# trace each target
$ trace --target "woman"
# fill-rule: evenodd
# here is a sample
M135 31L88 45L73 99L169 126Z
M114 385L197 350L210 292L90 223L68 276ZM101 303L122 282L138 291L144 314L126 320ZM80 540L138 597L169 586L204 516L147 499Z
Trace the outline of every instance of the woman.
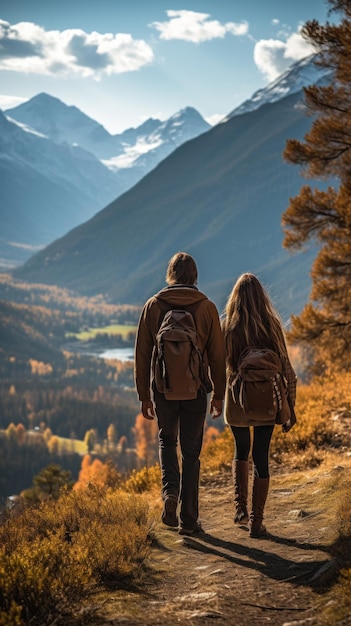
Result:
M234 402L230 384L237 369L240 354L247 347L263 347L271 349L280 357L283 374L287 381L291 403L294 407L296 394L296 375L289 361L282 323L266 292L256 276L250 273L244 273L237 281L227 301L223 326L226 351L227 383L225 401L225 420L231 428L235 441L235 452L233 462L234 496L235 508L234 523L249 523L250 536L257 538L265 534L266 530L262 523L264 510L269 488L269 449L276 418L261 423L258 415L247 416L239 405ZM253 466L252 506L249 520L247 505L249 457L251 446L251 435L250 426L253 426L252 456ZM283 425L283 429L288 430L288 427Z

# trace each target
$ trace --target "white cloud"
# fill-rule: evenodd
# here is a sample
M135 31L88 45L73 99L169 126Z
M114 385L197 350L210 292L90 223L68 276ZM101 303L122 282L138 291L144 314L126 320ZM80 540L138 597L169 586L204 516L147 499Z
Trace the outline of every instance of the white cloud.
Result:
M98 77L102 74L114 74L135 71L152 62L154 57L151 47L144 40L134 40L130 34L116 33L118 34L93 32L89 33L79 29L69 29L62 31L55 30L47 31L42 27L30 22L22 22L12 25L0 19L0 69L49 75L57 73L67 75L71 74Z
M260 40L255 44L254 53L254 60L257 66L264 76L270 81L275 79L289 67L293 63L311 54L316 51L309 43L304 40L299 31L288 36L285 41L277 39Z
M185 10L169 10L166 12L170 20L162 22L154 22L150 25L156 28L160 33L160 39L167 40L179 39L198 43L218 38L224 38L227 33L237 36L244 35L248 33L249 26L247 22L236 23L232 22L224 23L223 24L216 20L209 20L209 14Z
M0 93L0 110L4 110L15 107L21 104L29 98L12 96L10 95L1 95Z

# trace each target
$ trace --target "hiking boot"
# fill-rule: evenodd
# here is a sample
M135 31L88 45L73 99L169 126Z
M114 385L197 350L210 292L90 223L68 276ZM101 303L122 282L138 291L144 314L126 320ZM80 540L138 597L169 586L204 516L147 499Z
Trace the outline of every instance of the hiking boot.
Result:
M259 538L267 534L266 528L263 523L263 517L264 509L268 493L270 480L269 477L265 478L260 478L254 475L252 499L252 511L250 515L249 528L251 538Z
M179 532L180 535L189 536L204 534L204 531L202 527L200 522L197 522L194 526L190 528L180 527Z
M232 467L234 484L234 505L235 509L234 514L234 524L245 524L249 521L249 517L247 509L248 485L248 472L249 466L248 461L234 459Z
M176 496L167 496L164 502L164 506L162 514L162 522L166 525L170 527L178 527L178 521L177 512L178 500Z

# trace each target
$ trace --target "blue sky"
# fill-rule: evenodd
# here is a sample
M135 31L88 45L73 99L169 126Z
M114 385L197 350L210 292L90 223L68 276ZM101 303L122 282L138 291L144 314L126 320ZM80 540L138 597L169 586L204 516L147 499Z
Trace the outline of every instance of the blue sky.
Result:
M4 110L43 91L59 98L67 104L76 106L91 117L104 125L109 132L118 133L131 126L137 126L150 116L165 119L186 106L194 106L210 123L217 121L285 70L292 63L311 52L299 34L300 27L306 20L315 18L322 22L327 20L327 3L323 0L96 0L0 0L0 108Z

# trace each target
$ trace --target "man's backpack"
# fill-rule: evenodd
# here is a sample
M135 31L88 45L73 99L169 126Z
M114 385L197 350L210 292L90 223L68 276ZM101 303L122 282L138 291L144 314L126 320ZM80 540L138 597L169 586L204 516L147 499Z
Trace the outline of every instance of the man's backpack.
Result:
M272 350L265 348L248 347L240 354L237 371L233 378L231 387L233 399L246 415L265 422L286 423L290 417L290 409L287 394L287 382L283 375L280 356Z
M187 310L170 309L166 312L156 336L156 344L154 354L154 373L156 386L159 391L165 395L166 399L179 400L188 400L196 398L200 387L203 383L204 366L201 352L198 347L196 327L192 313Z

